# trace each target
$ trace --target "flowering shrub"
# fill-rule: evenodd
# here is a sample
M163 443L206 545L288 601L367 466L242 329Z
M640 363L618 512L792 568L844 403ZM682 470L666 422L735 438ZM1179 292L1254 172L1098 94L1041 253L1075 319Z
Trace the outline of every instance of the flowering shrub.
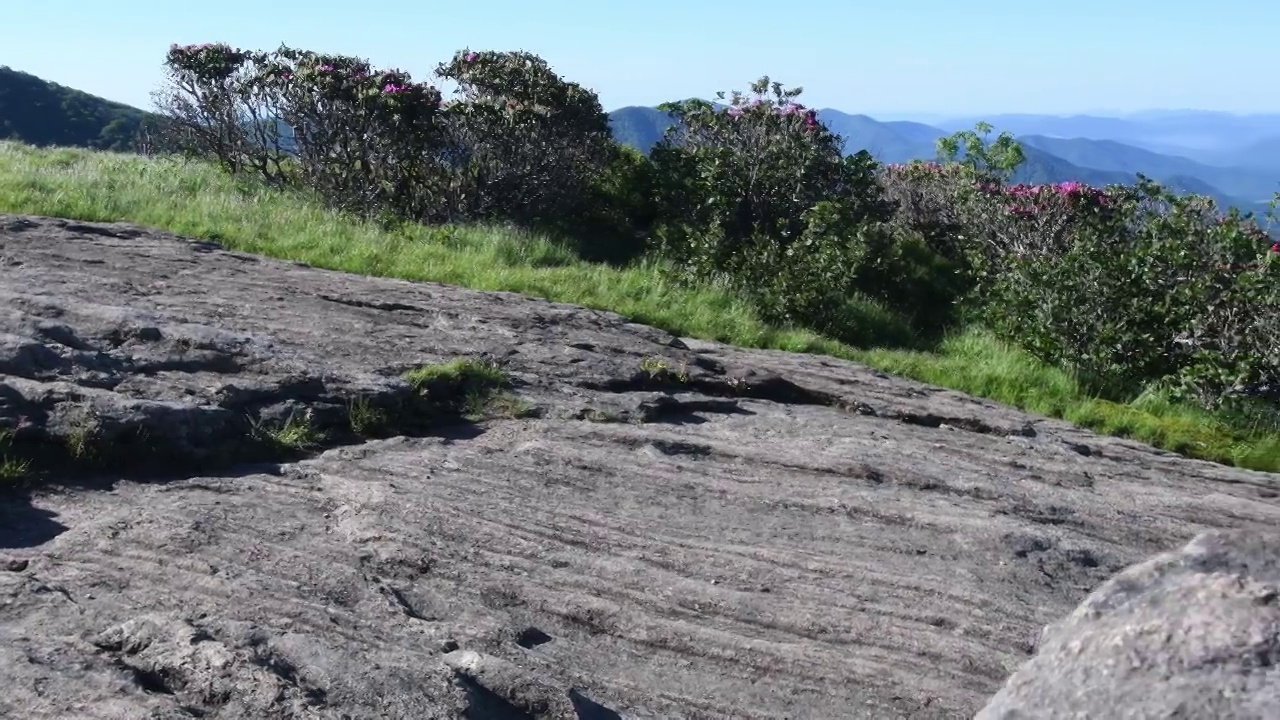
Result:
M557 76L541 58L525 52L479 52L463 50L437 69L437 76L457 83L457 99L446 106L445 117L451 145L451 159L462 189L457 202L462 216L473 218L501 217L527 223L548 222L585 210L583 201L589 187L613 158L615 150L606 115L595 93Z
M879 175L889 197L899 205L892 223L898 235L913 235L950 262L956 276L954 287L969 320L978 321L1046 361L1073 368L1098 391L1115 396L1155 383L1202 404L1214 406L1242 394L1280 393L1280 248L1253 221L1234 212L1222 216L1209 198L1177 195L1140 176L1136 185L1093 188L1077 181L1043 185L1007 184L1005 180L1023 159L1005 135L990 149L976 132L938 142L942 163L916 162L886 166ZM966 161L956 160L962 145Z
M282 48L272 53L242 51L221 43L171 47L167 57L168 83L160 98L179 150L213 159L232 172L253 171L274 184L296 182L315 190L333 206L369 214L390 214L431 222L477 219L504 219L527 223L547 221L582 211L586 190L615 156L606 116L593 92L557 77L541 59L527 53L458 52L451 62L437 67L436 76L458 83L458 96L445 103L439 90L398 70L378 70L359 58Z
M843 307L857 291L857 276L868 260L890 242L889 234L879 224L889 218L893 207L884 200L874 174L876 164L866 152L845 158L841 140L816 119L816 113L795 101L802 89L783 90L763 77L751 87L751 97L735 91L727 108L696 99L661 106L677 121L650 154L657 175L660 218L655 234L656 247L686 278L723 282L753 297L769 317L840 334L837 320Z
M266 56L233 48L225 43L203 43L185 46L171 45L166 57L168 85L155 93L155 101L165 114L165 121L159 126L155 140L160 149L213 159L230 172L256 171L269 181L280 182L284 175L283 166L287 157L277 127L271 120L272 100L258 77L256 67Z
M1073 368L1101 392L1118 395L1156 381L1206 405L1215 405L1246 386L1279 378L1276 353L1280 315L1280 266L1269 259L1271 240L1254 222L1233 212L1223 216L1208 197L1177 195L1140 176L1138 184L1097 190L1074 184L1029 188L1022 186L981 191L994 202L977 233L987 242L983 271L976 275L978 318L988 326L1044 360Z
M272 53L241 51L221 43L171 47L167 59L169 85L162 97L169 124L184 151L216 160L230 172L253 171L274 184L296 183L311 188L333 206L370 214L388 211L425 219L439 214L441 175L439 161L441 137L436 120L440 106L440 92L431 86L413 82L406 72L374 69L365 61L340 55L324 55L283 47Z
M431 222L447 216L443 196L447 182L447 169L441 164L445 136L440 127L441 92L429 84L414 82L408 73L398 70L378 70L358 58L282 48L260 71L278 99L277 118L290 128L303 184L318 191L336 207L359 212L384 211Z

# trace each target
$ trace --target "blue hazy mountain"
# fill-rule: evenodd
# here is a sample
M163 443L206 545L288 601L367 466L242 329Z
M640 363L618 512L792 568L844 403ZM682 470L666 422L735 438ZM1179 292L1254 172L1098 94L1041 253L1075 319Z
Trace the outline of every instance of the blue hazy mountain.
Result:
M1245 114L1192 110L1151 110L1117 117L1090 115L1056 116L1052 115L1018 114L993 115L982 118L954 118L932 123L947 131L971 127L978 119L984 119L997 127L1019 135L1035 135L1058 138L1078 138L1115 141L1165 154L1178 155L1209 164L1228 165L1238 164L1242 158L1237 151L1261 141L1280 139L1280 113Z

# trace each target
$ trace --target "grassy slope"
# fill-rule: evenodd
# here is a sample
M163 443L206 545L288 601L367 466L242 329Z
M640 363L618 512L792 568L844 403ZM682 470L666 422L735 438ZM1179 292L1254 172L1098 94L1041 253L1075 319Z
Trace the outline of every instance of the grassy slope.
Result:
M551 240L503 228L406 226L392 231L344 218L300 197L234 181L208 166L81 150L34 148L0 141L0 211L105 221L128 221L218 241L230 248L308 263L315 266L360 273L455 284L477 289L513 291L610 311L680 334L747 346L826 354L864 362L877 368L1079 423L1104 433L1129 436L1187 455L1263 470L1280 471L1280 437L1275 426L1251 426L1241 420L1214 416L1147 397L1122 406L1088 397L1067 373L1044 365L976 331L952 337L934 354L882 350L862 351L804 332L772 327L760 321L750 307L726 293L710 289L688 289L665 280L658 266L643 265L624 270L582 262Z

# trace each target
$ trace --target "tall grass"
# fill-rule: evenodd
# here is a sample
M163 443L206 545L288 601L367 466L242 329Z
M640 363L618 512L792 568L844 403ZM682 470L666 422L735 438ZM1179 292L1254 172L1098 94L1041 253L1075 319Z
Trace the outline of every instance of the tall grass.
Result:
M669 281L661 265L647 261L623 269L585 262L553 238L508 227L385 225L345 217L298 193L276 190L230 177L205 164L72 149L41 149L0 141L0 211L99 221L127 221L221 242L226 247L354 273L454 284L480 290L511 291L618 313L677 334L751 347L824 354L859 361L883 370L1061 418L1105 433L1132 437L1185 455L1261 470L1280 471L1280 426L1274 414L1250 417L1205 411L1173 403L1148 392L1123 405L1090 397L1069 374L1046 365L976 329L950 336L933 352L853 348L809 332L766 324L745 301L717 288L691 288Z

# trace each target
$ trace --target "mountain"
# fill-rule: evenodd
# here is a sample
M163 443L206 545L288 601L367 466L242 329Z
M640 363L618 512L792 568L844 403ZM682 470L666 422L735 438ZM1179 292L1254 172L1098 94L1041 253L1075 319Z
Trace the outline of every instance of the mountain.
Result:
M865 115L854 115L831 109L821 109L817 115L834 132L846 138L846 152L851 154L865 148L884 162L905 162L911 159L933 156L934 141L947 133L931 126L908 121L882 122ZM674 122L667 114L653 107L627 106L609 113L614 138L619 142L647 152L660 140L665 132Z
M937 139L947 134L938 128L920 123L904 121L881 122L866 115L845 113L834 109L821 109L818 114L819 119L832 131L845 139L845 151L851 154L865 149L883 163L898 163L916 159L927 159L935 156L935 144Z
M142 110L43 80L33 75L0 65L0 139L11 139L34 145L76 146L107 150L127 150L133 147L139 128L152 115Z
M668 114L653 107L629 106L608 113L612 134L617 142L636 148L646 153L650 151L655 144L661 140L667 128L673 125L674 121Z
M1177 155L1211 165L1280 168L1280 156L1273 152L1264 159L1249 156L1247 147L1270 139L1272 149L1280 135L1280 113L1245 114L1189 110L1153 110L1116 117L1077 114L1065 116L1029 114L1006 114L982 117L949 118L935 123L938 127L948 131L970 128L979 120L985 120L1001 130L1006 130L1020 136L1033 135L1057 138L1078 138L1115 141L1163 154Z
M1096 186L1132 183L1140 172L1176 190L1208 195L1224 205L1261 213L1280 186L1280 115L1253 115L1175 110L1150 112L1121 117L1078 115L1065 117L1027 114L998 115L987 119L998 132L1011 131L1023 146L1027 159L1015 174L1014 181L1036 183L1076 180ZM141 125L157 116L0 65L0 139L13 139L35 145L75 146L111 150L132 150ZM820 120L845 139L845 152L852 153L865 149L884 163L934 159L936 139L956 130L972 128L977 119L948 119L936 126L907 120L883 121L826 107L818 112ZM674 122L668 114L653 107L629 106L610 112L610 124L616 140L648 152ZM1174 146L1178 151L1159 152L1152 146Z
M1280 176L1280 133L1255 140L1243 146L1215 152L1200 153L1197 157L1204 163L1215 166L1232 166L1256 169L1268 169ZM1280 125L1276 128L1280 132Z
M1245 167L1223 167L1207 165L1188 158L1162 154L1114 141L1079 138L1066 139L1026 134L1017 138L1024 147L1031 146L1061 158L1075 165L1089 168L1127 172L1140 172L1163 183L1177 177L1194 178L1224 194L1255 202L1267 202L1280 188L1280 171ZM1276 149L1280 152L1280 141Z

